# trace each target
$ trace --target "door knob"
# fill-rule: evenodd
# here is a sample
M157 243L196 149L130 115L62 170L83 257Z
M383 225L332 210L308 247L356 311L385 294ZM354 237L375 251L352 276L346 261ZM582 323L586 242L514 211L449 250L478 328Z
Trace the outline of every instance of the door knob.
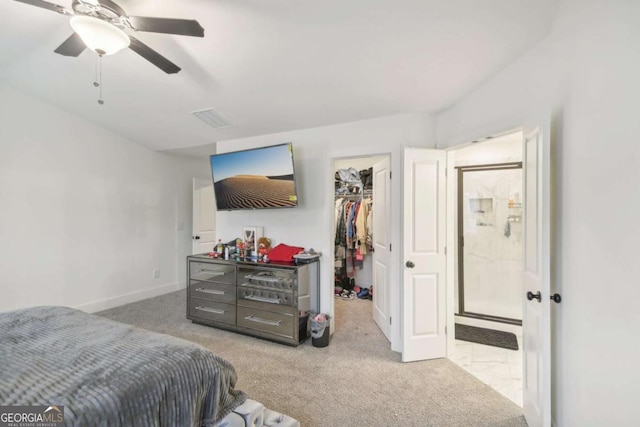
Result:
M556 303L560 303L562 299L560 294L556 293L552 295L551 294L550 299Z
M199 240L200 238L201 237L197 235L193 237L195 240Z
M530 301L534 300L532 299L537 299L539 303L540 301L541 303L541 294L539 290L536 294L534 294L530 291L528 291L527 294L527 299Z
M415 266L414 262L413 262L409 260L410 261L407 261L405 265L406 265L406 267L410 268L414 268Z

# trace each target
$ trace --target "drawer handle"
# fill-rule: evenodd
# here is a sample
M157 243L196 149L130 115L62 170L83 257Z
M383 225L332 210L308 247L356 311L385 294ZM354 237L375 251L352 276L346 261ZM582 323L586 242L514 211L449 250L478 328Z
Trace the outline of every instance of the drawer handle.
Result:
M243 283L238 285L238 287L248 288L255 289L265 289L275 291L280 293L284 293L291 294L293 290L291 286L285 286L281 287L277 286L273 286L258 284L251 283L247 282L248 283Z
M224 291L214 290L203 288L196 288L196 291L206 293L218 295L224 295L225 293Z
M218 270L206 269L204 269L204 268L200 271L210 273L214 273L214 276L223 276L228 273L226 272L222 272Z
M250 295L243 297L246 299L256 301L269 303L274 304L279 304L281 303L281 299L277 298L271 298L255 296Z
M267 325L274 326L279 326L283 322L279 320L278 321L268 320L253 316L254 315L250 315L243 318L246 320Z
M215 314L219 314L221 315L225 314L225 310L215 309L207 307L200 306L196 306L195 309L196 310L207 312Z
M244 277L250 280L258 280L268 282L273 282L273 283L281 281L281 279L276 277L259 275L248 275Z

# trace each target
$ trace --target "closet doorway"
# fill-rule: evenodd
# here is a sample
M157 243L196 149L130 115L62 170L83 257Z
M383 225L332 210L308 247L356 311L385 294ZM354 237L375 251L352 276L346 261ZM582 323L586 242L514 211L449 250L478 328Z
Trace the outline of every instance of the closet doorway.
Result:
M336 317L349 311L350 307L368 317L362 322L369 322L373 319L388 340L390 337L390 306L389 302L390 254L390 155L375 155L364 157L334 158L334 183L333 188L335 205L334 228L334 296L337 304L340 308L335 310ZM335 324L337 328L350 327L349 322L355 322L353 316L343 316L350 319L346 324L337 318Z

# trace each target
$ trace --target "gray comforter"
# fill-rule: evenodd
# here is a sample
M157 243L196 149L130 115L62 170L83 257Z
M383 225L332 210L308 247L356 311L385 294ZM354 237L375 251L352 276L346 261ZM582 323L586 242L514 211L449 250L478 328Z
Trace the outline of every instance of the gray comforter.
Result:
M181 339L144 330L65 307L37 307L0 314L0 405L64 405L65 425L144 426L187 426L214 425L247 398L242 392L234 390L237 375L230 363L198 345Z

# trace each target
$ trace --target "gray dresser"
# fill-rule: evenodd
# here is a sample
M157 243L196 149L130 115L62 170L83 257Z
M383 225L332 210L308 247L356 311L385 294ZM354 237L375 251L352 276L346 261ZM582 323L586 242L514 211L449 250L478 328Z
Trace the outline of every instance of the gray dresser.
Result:
M310 309L310 290L317 291L319 284L319 262L315 260L309 263L297 265L249 262L216 259L203 255L187 256L187 318L193 322L230 330L294 346L298 345L307 338L307 313Z

